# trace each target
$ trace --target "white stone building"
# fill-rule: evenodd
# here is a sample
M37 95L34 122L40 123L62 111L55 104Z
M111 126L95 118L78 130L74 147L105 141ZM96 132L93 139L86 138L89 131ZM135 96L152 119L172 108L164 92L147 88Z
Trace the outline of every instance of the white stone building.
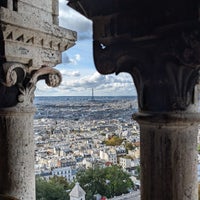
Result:
M62 167L60 168L56 168L52 170L52 175L55 176L61 176L66 178L68 182L71 182L73 180L74 176L73 176L71 167Z
M107 150L101 150L100 153L100 159L110 162L114 163L112 164L117 164L117 154L115 150L111 150L105 151Z
M126 169L131 167L131 159L129 158L123 158L121 156L119 160L120 164L119 162L120 166L122 166L123 169Z
M85 200L85 195L86 193L85 192L79 184L78 181L72 190L69 194L70 198L70 200Z

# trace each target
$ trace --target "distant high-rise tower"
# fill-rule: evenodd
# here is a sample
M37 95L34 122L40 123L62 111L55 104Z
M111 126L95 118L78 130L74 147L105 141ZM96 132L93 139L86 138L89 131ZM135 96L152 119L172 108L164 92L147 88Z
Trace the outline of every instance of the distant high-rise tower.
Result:
M96 100L94 98L94 89L92 87L92 100Z

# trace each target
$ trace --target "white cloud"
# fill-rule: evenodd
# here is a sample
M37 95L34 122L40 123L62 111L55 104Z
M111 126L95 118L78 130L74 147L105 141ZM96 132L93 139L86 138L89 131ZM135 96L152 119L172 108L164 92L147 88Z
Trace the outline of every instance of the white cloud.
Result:
M89 90L93 88L100 94L105 96L104 92L109 93L111 93L108 95L114 95L112 94L120 95L120 91L124 93L122 95L129 95L133 94L132 95L136 93L132 79L130 75L126 74L122 74L117 76L113 75L107 75L105 76L101 75L97 72L96 72L90 76L85 76L78 79L74 79L63 81L63 82L60 87L61 90L69 90L72 88L76 91L83 91L87 89ZM125 94L124 91L131 92L131 94L127 93L128 94Z
M77 54L75 56L70 58L69 61L71 64L76 65L77 65L80 60L80 56L81 55Z
M37 95L43 95L47 93L51 95L56 95L77 96L90 96L91 94L91 89L93 88L96 96L123 96L136 95L136 91L131 76L128 74L123 73L118 75L119 76L111 75L107 75L105 76L101 75L97 72L96 72L90 76L79 77L73 76L77 73L74 70L74 75L72 72L70 73L66 71L61 71L63 74L68 76L61 84L58 88L48 89L48 87L43 85L39 82L38 87L39 85L40 90L37 90Z
M92 38L92 24L91 20L88 19L74 10L68 6L67 7L67 2L64 0L59 0L59 22L60 26L62 26L68 29L70 29L76 31L77 31L79 40L90 38Z
M78 63L81 59L81 55L80 54L76 54L72 56L69 57L67 53L67 51L65 51L64 53L63 51L62 58L62 63L65 64L69 64L69 63L73 65L77 65Z
M80 61L81 57L80 54L76 54L75 57L76 60L79 61Z
M92 22L72 9L66 5L66 0L59 0L60 13L60 25L64 27L78 32L78 40L76 46L69 49L62 54L62 64L57 66L63 77L63 80L60 86L56 88L51 88L46 85L44 81L40 81L37 85L36 95L45 96L43 95L66 96L91 96L91 90L93 87L96 95L117 96L136 95L136 91L131 77L129 74L122 73L117 76L113 75L108 75L104 76L99 74L98 72L94 72L94 66L92 54Z
M63 76L76 77L80 77L80 75L81 75L79 71L71 71L64 69L60 70L60 71L62 75Z

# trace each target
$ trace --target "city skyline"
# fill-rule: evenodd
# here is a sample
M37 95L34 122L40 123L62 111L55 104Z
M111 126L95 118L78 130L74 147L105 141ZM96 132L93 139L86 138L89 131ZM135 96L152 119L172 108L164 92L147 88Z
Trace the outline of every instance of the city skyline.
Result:
M66 5L66 0L59 0L59 24L63 27L72 30L76 31L78 36L77 40L76 45L72 47L66 51L62 53L62 63L57 65L56 67L62 74L63 78L62 82L60 86L56 88L50 88L41 80L37 85L36 96L90 96L93 87L96 96L135 96L136 92L134 84L130 75L126 73L122 73L117 76L113 74L114 75L101 75L96 71L93 59L92 44L92 22L72 9Z

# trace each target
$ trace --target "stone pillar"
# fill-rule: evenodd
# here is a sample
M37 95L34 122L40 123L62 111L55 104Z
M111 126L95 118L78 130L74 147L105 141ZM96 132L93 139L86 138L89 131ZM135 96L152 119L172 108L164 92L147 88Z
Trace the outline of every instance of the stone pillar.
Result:
M34 93L36 86L38 80L44 79L48 85L54 87L59 85L61 81L61 76L59 72L51 67L43 66L37 70L28 68L22 64L14 63L4 63L3 68L5 73L5 77L0 86L0 92L3 100L0 100L0 154L1 158L0 171L0 195L9 196L21 200L35 200L35 185L34 162L34 145L33 122L34 109L33 104Z
M100 41L94 41L94 56L96 68L99 72L104 74L125 72L129 73L132 77L136 87L138 96L139 113L133 117L140 123L141 135L141 200L197 200L197 138L199 118L198 107L198 96L195 90L199 80L200 58L200 29L199 23L184 23L171 26L167 26L157 30L156 29L153 37L146 37L130 42L125 42L121 41L109 44L103 49Z
M197 122L198 116L194 114L183 113L179 114L168 113L163 115L155 114L139 114L134 118L139 122L141 134L140 136L141 144L141 200L148 200L159 199L166 200L198 200L197 175L197 140L198 126Z
M180 3L180 1L167 1L163 2L155 1L153 3L149 1L136 2L130 1L123 2L119 0L114 2L105 0L96 7L96 1L79 1L69 0L69 5L93 21L93 34L94 60L97 70L102 74L107 74L125 72L129 73L132 77L136 87L138 96L139 114L134 118L139 122L141 129L141 166L142 176L141 183L142 187L141 194L142 200L197 200L197 160L196 142L198 117L195 98L195 85L198 84L200 65L200 28L198 6L198 1Z
M35 200L35 185L34 162L34 147L33 120L34 110L33 108L19 109L15 108L0 109L0 154L1 158L0 173L0 193L15 197L19 199L24 199Z
M140 123L141 137L141 199L144 200L198 200L197 163L197 138L199 118L197 102L195 91L195 85L198 84L199 70L199 52L200 46L196 43L200 34L199 29L191 31L185 27L175 33L171 32L171 38L164 37L162 42L157 42L153 48L145 48L145 52L140 52L145 61L140 62L139 67L128 69L134 80L138 91L139 113L133 118Z
M23 200L35 200L34 164L34 156L33 129L32 125L34 111L33 104L34 93L37 81L44 79L48 86L57 87L61 81L61 74L52 67L61 62L61 52L73 46L76 40L76 32L64 29L58 26L58 0L25 1L26 11L22 8L18 9L17 4L18 0L5 0L1 8L0 23L0 114L0 154L1 158L0 171L0 200L2 196ZM44 5L46 5L48 11L45 11ZM55 17L52 25L52 17ZM35 6L37 3L37 9Z

